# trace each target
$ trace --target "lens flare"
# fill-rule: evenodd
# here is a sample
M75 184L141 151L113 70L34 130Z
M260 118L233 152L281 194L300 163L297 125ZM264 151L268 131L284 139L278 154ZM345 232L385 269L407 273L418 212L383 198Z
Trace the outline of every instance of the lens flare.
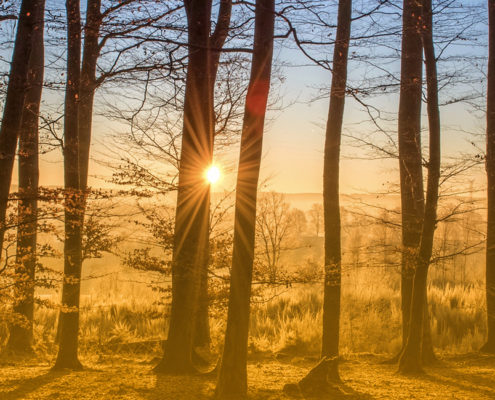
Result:
M210 184L214 184L218 182L220 180L221 176L221 172L219 168L215 165L211 165L206 171L205 175L206 179Z

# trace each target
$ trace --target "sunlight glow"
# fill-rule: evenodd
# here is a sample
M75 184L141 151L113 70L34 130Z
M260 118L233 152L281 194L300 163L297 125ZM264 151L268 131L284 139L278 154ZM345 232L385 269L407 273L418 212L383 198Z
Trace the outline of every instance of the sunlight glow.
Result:
M220 180L221 176L221 172L219 168L215 165L211 165L206 171L205 175L206 179L210 184L214 184L218 182Z

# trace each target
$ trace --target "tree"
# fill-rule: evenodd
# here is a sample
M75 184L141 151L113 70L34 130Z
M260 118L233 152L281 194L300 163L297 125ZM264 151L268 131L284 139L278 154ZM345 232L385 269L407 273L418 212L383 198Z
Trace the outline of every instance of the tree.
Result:
M271 191L260 195L257 200L256 235L256 243L258 248L255 254L256 273L260 275L261 280L273 284L280 283L283 273L281 266L280 259L284 250L288 250L287 241L295 227L294 215L290 210L290 206L285 200L284 195L276 192Z
M124 36L145 27L160 19L162 14L151 18L148 14L144 19L137 16L131 9L131 22L122 28L113 26L113 17L124 7L137 2L132 0L109 5L103 12L101 0L88 0L84 30L84 43L82 47L80 12L78 5L67 2L68 26L73 28L71 33L68 29L69 42L68 63L68 89L64 120L64 156L66 196L65 223L66 234L64 251L65 257L64 274L70 278L64 280L62 299L62 308L59 323L60 340L59 355L55 367L60 368L64 367L79 368L81 364L77 361L77 335L79 315L79 298L82 264L84 260L83 251L84 221L89 193L88 186L89 161L95 91L104 80L117 74L132 71L131 67L117 73L115 69L119 59L124 56L125 50L115 50L117 54L111 68L100 76L96 76L97 65L102 49L111 38ZM104 18L109 18L108 24L113 28L100 39L100 33ZM162 15L167 15L170 9L165 9Z
M309 211L311 222L315 230L315 234L317 238L319 235L322 223L323 215L323 205L319 203L314 203Z
M254 39L251 74L246 101L241 141L238 175L237 174L233 254L227 323L225 342L215 394L215 398L244 398L247 393L247 353L250 307L250 298L254 256L255 238L257 193L261 159L264 124L270 84L273 48L275 13L275 0L256 0Z
M423 50L421 41L422 9L421 3L415 0L404 0L403 13L402 47L401 66L401 78L398 123L398 137L400 184L402 217L402 241L401 282L402 334L404 348L409 331L409 323L411 316L411 305L413 285L414 267L416 260L416 254L420 244L424 213L424 197L422 163L421 136L422 67L422 54ZM424 357L430 359L434 358L430 336L429 323L424 323L425 336L424 345L422 349ZM427 307L425 302L425 313L427 313ZM426 315L425 321L429 320Z
M22 0L10 72L7 92L0 131L0 252L3 253L3 244L6 228L6 214L16 148L20 130L22 113L18 110L23 110L27 85L29 65L33 42L32 38L37 27L38 17L44 10L44 0Z
M38 191L39 171L38 158L39 126L39 115L44 73L44 12L38 12L36 26L32 37L33 47L29 60L28 85L22 114L19 138L18 167L19 192L16 261L16 285L15 303L13 309L21 318L21 322L11 325L8 346L9 351L19 353L28 353L32 351L34 302L35 272L37 261L37 255L36 251L37 243ZM44 0L40 4L41 10L44 10Z
M209 90L209 97L211 100L208 104L210 108L210 115L209 120L211 125L210 130L212 135L215 136L215 103L214 105L215 84L217 76L222 48L228 35L229 27L231 16L232 0L221 0L215 29L209 39L209 51L208 55L209 59L207 65L209 69L209 74L208 81L210 85ZM209 347L210 341L210 335L208 311L208 285L209 245L209 239L204 249L205 253L203 260L204 264L201 267L200 274L199 297L199 301L195 324L194 338L193 345L201 347ZM210 149L209 160L208 166L213 163L213 142ZM210 210L210 204L206 205ZM208 225L208 232L211 230ZM210 202L210 197L206 198Z
M414 255L415 259L415 266L408 336L407 341L399 362L399 371L403 373L415 373L420 372L423 358L424 324L428 323L426 308L428 271L432 254L434 236L437 220L437 210L440 176L441 155L440 150L440 137L441 133L438 91L438 85L436 61L433 38L432 0L423 0L421 7L422 12L419 26L425 57L427 92L427 105L429 128L429 156L426 200L419 249Z
M488 338L481 350L485 352L495 353L495 0L488 0L489 31L488 77L487 100L487 107L486 116L487 120L486 137L486 158L487 188L488 214L487 219L486 256L486 284L487 318Z
M211 59L209 55L212 1L186 0L185 5L188 22L188 46L189 54L184 107L182 141L176 212L172 267L172 303L168 338L164 348L164 356L155 368L156 372L177 373L187 373L196 371L192 360L195 322L198 305L200 280L200 272L207 264L208 233L210 194L209 187L203 176L210 162L213 145L212 118L212 106L210 65Z
M347 76L348 54L351 26L352 0L339 0L337 35L334 51L332 83L329 113L327 125L324 158L324 182L323 186L325 239L325 270L323 320L322 357L337 357L339 345L340 296L341 274L341 230L339 192L339 169L341 136L346 92Z
M59 319L59 349L54 369L81 369L82 365L78 359L79 306L80 300L80 286L82 259L82 228L81 221L83 217L82 212L83 193L80 180L80 168L79 159L80 155L79 134L79 110L80 90L81 32L80 4L79 0L67 0L66 5L67 27L67 77L65 99L64 132L64 170L65 204L64 275L62 293L62 303Z
M308 375L299 382L299 389L305 393L328 393L332 385L340 381L338 370L340 319L341 270L341 225L339 191L339 176L340 150L347 81L348 54L351 30L352 0L339 0L337 31L333 57L333 68L329 110L327 123L324 156L323 187L323 204L325 237L324 278L324 289L321 361Z

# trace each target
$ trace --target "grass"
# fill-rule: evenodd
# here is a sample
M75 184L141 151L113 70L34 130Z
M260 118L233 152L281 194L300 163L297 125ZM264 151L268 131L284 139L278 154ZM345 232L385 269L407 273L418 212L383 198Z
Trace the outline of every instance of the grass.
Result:
M158 304L159 295L144 288L138 289L134 283L125 282L120 285L103 281L89 290L90 294L83 296L80 329L80 343L82 352L102 352L119 349L118 345L137 342L156 342L166 338L168 323L167 319L168 307ZM320 285L300 285L277 292L273 289L267 290L265 297L272 300L252 303L249 346L252 352L278 352L294 355L318 355L321 343L322 295ZM341 351L343 355L357 353L392 354L399 350L401 342L401 331L400 292L395 288L375 282L369 277L367 286L360 284L362 277L350 275L346 278L342 293L341 336ZM443 352L454 353L465 353L476 351L482 345L486 332L484 291L482 287L471 285L438 287L431 284L428 290L433 340L436 348ZM57 314L56 309L38 308L35 315L35 338L37 351L49 355L55 354ZM218 351L222 344L225 325L224 313L213 313L211 324L213 347ZM3 329L0 333L5 336L7 330Z

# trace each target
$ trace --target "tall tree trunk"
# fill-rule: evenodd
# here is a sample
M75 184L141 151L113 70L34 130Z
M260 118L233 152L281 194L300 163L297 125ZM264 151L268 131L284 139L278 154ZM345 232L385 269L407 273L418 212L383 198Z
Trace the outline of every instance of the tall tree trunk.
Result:
M436 226L436 215L437 209L441 159L440 150L440 119L438 95L438 86L436 62L432 31L432 7L431 0L422 0L422 22L421 27L426 69L427 95L427 106L429 126L429 157L426 201L420 245L416 258L412 297L411 312L407 342L399 363L399 370L403 373L414 373L421 372L422 368L423 325L428 321L424 321L427 284L427 278L433 246L434 234Z
M21 125L21 119L25 98L28 77L29 63L32 47L32 38L36 29L38 17L44 11L44 0L23 0L21 5L12 60L6 97L0 131L0 259L3 255L3 244L6 228L6 214L12 176L13 166L18 138Z
M209 61L210 74L209 78L211 99L209 103L211 107L210 114L211 134L214 138L215 128L215 116L214 105L215 85L222 48L227 37L231 18L232 0L221 0L215 29L210 38ZM194 346L208 348L211 340L210 336L209 317L208 313L209 307L208 284L208 270L210 249L208 241L205 251L204 264L201 268L198 311L196 319L194 338ZM210 165L213 161L213 142L212 140L210 151L209 160ZM207 208L210 209L210 203Z
M209 186L204 179L204 172L209 165L213 139L211 124L211 103L212 99L209 78L209 49L212 0L186 0L185 5L188 21L188 33L189 57L184 108L184 118L175 227L172 269L172 303L168 339L164 347L164 357L155 368L156 372L175 373L187 373L195 371L192 359L195 319L197 313L201 268L205 266L206 249L208 245L208 235L210 194Z
M101 10L101 0L88 0L87 5L83 53L79 91L80 91L78 111L78 121L79 171L79 180L83 197L76 207L80 208L77 212L80 218L80 230L84 231L84 221L88 192L87 187L89 163L90 148L92 129L93 105L96 88L96 66L100 51L98 40L102 21ZM81 257L80 265L74 268L82 270L83 257ZM57 341L59 341L60 335L60 323L57 332ZM82 250L82 242L83 236L81 233L80 237Z
M84 208L86 203L90 147L92 130L93 108L94 97L96 89L96 70L97 62L100 52L98 40L100 35L100 29L102 21L101 8L101 0L88 0L87 6L83 53L81 72L80 89L80 96L78 122L79 136L79 169L81 190L85 191L84 204ZM82 215L84 217L84 209Z
M424 197L421 146L421 109L422 87L422 45L420 29L421 25L421 3L416 0L404 0L403 7L402 53L401 62L401 85L399 106L398 129L400 179L402 220L402 241L401 286L402 332L402 351L406 343L409 329L414 271L416 256L420 244L424 210ZM427 361L434 358L433 349L431 345L430 331L427 327L424 331L425 339L424 356ZM425 320L428 320L427 304L425 301ZM394 360L399 359L400 353Z
M486 154L487 190L488 209L487 224L486 255L486 289L487 311L487 320L488 336L487 341L481 350L490 353L495 353L495 0L488 0L489 26L489 47L488 70L487 109Z
M274 32L275 4L274 0L256 0L254 43L250 81L247 95L241 140L240 155L236 189L236 198L233 255L227 324L223 354L215 395L216 399L233 398L238 399L247 396L247 353L251 288L255 239L257 193L262 150L262 143L265 117L270 85Z
M339 351L340 303L341 281L341 229L339 195L339 170L341 135L344 111L347 79L348 52L351 28L352 0L339 0L339 7L336 40L333 57L333 69L329 111L326 132L326 137L324 157L324 171L323 190L325 237L325 272L323 318L322 357L338 357Z
M67 77L65 104L64 133L64 164L65 186L65 230L64 253L64 278L62 292L62 306L60 311L59 324L60 337L58 354L54 369L60 369L65 368L78 369L83 368L78 358L79 305L80 301L80 288L82 253L82 246L81 205L83 198L80 181L79 154L79 122L80 76L81 41L80 0L66 0L68 29Z
M19 194L16 260L16 280L14 312L22 317L21 324L15 324L11 326L8 347L10 351L17 353L32 353L35 277L37 234L37 207L39 172L38 155L39 129L39 112L43 86L44 66L44 13L40 11L32 39L33 47L29 62L28 85L22 116L21 128L19 138L18 166ZM42 0L40 6L44 10L44 0Z
M301 392L305 395L314 396L330 395L336 389L335 384L340 382L338 366L340 327L341 266L341 226L339 192L339 171L341 138L347 82L348 53L350 40L352 9L352 0L339 0L337 31L333 57L333 68L329 110L326 131L326 136L324 156L323 190L325 244L325 268L323 314L323 326L321 360L297 385L289 384L284 387L284 392Z

